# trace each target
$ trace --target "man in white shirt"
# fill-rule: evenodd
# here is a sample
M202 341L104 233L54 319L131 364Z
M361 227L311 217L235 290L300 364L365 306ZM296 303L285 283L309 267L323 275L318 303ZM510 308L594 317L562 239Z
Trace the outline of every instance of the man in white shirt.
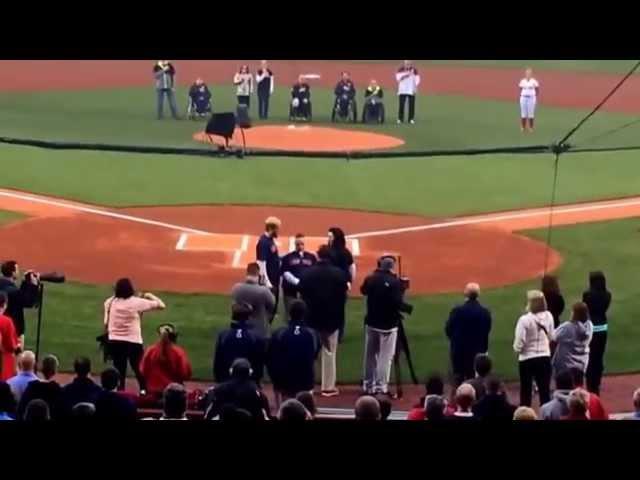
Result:
M408 119L410 124L414 124L415 108L415 98L418 86L420 83L420 77L416 69L409 60L405 60L399 69L396 74L396 80L398 84L399 108L397 124L404 122L405 103L408 101L409 105L409 112Z

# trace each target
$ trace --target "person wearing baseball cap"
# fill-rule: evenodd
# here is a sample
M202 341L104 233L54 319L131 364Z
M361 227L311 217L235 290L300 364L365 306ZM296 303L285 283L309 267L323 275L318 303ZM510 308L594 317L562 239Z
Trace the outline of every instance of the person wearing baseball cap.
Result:
M265 230L258 240L256 247L256 260L260 268L260 281L271 290L275 298L275 306L269 323L272 323L278 307L280 280L280 258L276 241L282 223L280 219L274 216L270 216L265 221Z
M148 394L159 400L167 386L172 383L182 384L191 378L192 372L192 367L185 350L177 345L178 332L173 324L167 323L159 326L157 330L160 339L147 349L142 359L140 369L147 383Z

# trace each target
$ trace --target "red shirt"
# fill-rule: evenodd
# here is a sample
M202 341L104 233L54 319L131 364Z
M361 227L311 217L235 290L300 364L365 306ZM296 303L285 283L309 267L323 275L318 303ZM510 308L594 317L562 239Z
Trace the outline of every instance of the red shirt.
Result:
M595 394L589 392L589 398L588 409L589 415L591 420L608 420L609 418L608 414L604 408L602 403L599 397Z
M0 380L5 381L16 375L16 367L15 350L18 346L18 339L13 321L7 315L0 315Z
M413 407L409 412L407 416L406 420L413 421L422 421L427 420L424 408L420 407ZM451 405L447 404L445 408L445 416L452 416L456 409Z
M141 362L141 372L147 382L147 386L149 393L162 393L165 388L171 383L182 383L191 378L192 372L192 368L189 360L184 350L180 347L174 344L168 344L167 348L163 348L162 342L158 342L147 349Z

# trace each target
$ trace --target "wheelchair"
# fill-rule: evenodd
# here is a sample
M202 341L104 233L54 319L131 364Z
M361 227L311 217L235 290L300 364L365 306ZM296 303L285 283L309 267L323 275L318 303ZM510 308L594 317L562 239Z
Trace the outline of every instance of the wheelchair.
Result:
M309 98L305 98L301 99L295 97L290 101L289 116L289 121L303 121L312 122L312 104Z
M375 95L370 96L365 98L362 114L362 123L366 124L369 123L376 123L383 124L385 121L385 109L384 104L382 99Z
M200 119L206 117L212 113L212 102L204 96L197 95L195 96L189 96L188 98L187 117L192 120Z
M350 98L348 95L345 94L337 96L332 110L331 119L332 122L342 121L356 123L357 119L357 106L355 98Z

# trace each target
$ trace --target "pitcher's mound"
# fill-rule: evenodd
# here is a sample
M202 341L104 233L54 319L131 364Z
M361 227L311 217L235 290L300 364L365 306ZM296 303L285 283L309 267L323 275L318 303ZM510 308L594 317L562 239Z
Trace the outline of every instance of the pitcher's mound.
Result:
M244 130L247 148L292 151L323 152L377 150L394 148L404 144L404 140L387 135L363 131L332 128L307 125L271 125L256 127ZM207 143L224 144L222 137L206 135L203 131L193 135L194 140ZM237 128L230 143L235 146L242 146L242 134Z

